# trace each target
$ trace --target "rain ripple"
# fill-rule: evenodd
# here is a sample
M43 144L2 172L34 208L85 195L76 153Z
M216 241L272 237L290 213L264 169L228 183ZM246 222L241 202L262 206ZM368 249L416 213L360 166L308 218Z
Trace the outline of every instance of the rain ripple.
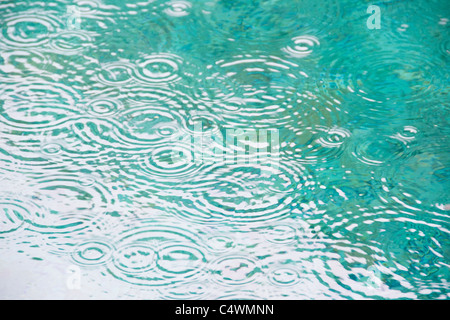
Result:
M293 142L288 145L284 143L281 146L281 152L289 155L295 158L299 163L306 164L313 164L317 163L335 161L339 159L345 151L351 136L351 133L347 129L335 127L329 128L322 126L316 126L298 133L295 138L295 142Z
M20 49L15 50L3 50L0 52L2 64L1 62L0 66L1 76L7 78L14 76L18 76L18 79L23 76L37 75L41 75L47 71L52 62L50 58L45 55L34 50Z
M106 97L99 97L88 101L85 108L92 117L79 117L70 122L71 127L80 140L87 144L94 144L103 149L107 147L113 151L121 151L134 150L148 154L155 147L161 147L171 141L176 141L176 137L181 134L185 119L181 110L181 105L190 99L171 90L158 87L151 87L141 88L132 86L127 88L116 98Z
M406 143L402 140L396 137L379 135L371 133L368 133L361 136L356 136L352 148L352 154L360 161L368 165L376 166L387 165L391 165L400 159L406 159L410 153L408 151Z
M171 226L145 224L130 231L123 232L117 240L117 245L118 249L113 255L113 261L108 266L109 272L117 278L132 284L147 286L161 286L174 285L178 283L183 283L197 279L202 276L202 271L206 266L207 259L204 249L197 244L198 240L196 235L187 230Z
M165 53L159 53L157 54L149 54L141 55L137 60L120 59L116 59L112 61L100 61L93 79L107 85L121 86L125 84L152 85L166 85L180 80L182 75L180 69L183 64L183 59L173 54Z
M24 219L30 215L29 210L31 210L26 207L30 207L20 201L3 197L0 200L0 210L2 213L0 216L1 217L0 224L0 238L2 238L8 233L13 232L19 229L24 223Z
M210 268L215 280L219 283L225 285L231 286L242 285L248 284L254 281L263 273L257 261L245 256L226 256L219 259L213 262Z
M299 167L287 161L281 161L278 169L263 165L247 165L237 164L233 165L217 166L213 173L198 181L194 179L182 186L183 197L176 190L162 192L170 203L169 208L175 214L193 221L215 223L226 221L234 223L256 223L271 220L278 220L291 215L290 209L297 205L296 200L302 195L306 198L310 197L313 189L311 187L314 183L309 181L311 177L305 168Z
M281 126L291 121L291 108L296 102L296 88L302 80L301 70L296 63L288 61L276 56L254 55L245 54L233 57L231 61L220 60L215 63L221 70L221 74L225 74L226 78L221 80L226 85L231 84L234 88L234 94L216 104L214 102L209 106L213 112L221 115L229 124L236 127L245 125L255 127Z
M101 265L107 263L111 258L114 248L110 243L99 240L90 240L82 243L76 247L72 254L72 258L75 263L79 265L90 267Z
M2 111L0 121L5 125L11 128L19 128L28 131L40 130L44 129L55 128L62 124L72 117L79 114L75 104L80 100L80 95L77 91L70 87L60 83L42 82L25 82L14 84L5 85L0 92L2 96L2 101L0 107Z
M312 36L300 36L292 38L293 45L289 46L286 47L282 49L287 55L292 57L295 58L301 58L305 57L309 55L313 52L312 48L315 46L321 45L319 41L316 37Z
M24 13L3 17L2 26L0 32L3 36L0 42L0 46L17 47L36 47L44 45L49 41L52 34L61 29L62 23L55 17L45 12L41 12L40 14L32 13L28 14Z

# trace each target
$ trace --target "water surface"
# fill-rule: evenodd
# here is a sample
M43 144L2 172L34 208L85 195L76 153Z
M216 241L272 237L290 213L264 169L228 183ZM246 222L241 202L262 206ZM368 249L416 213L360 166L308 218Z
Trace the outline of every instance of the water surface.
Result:
M448 299L450 294L449 179L449 29L450 7L446 1L428 0L401 1L297 0L154 0L2 1L0 7L0 298L221 299ZM368 28L369 5L380 6L380 29ZM230 132L241 132L241 139L227 140ZM226 154L236 154L230 162Z

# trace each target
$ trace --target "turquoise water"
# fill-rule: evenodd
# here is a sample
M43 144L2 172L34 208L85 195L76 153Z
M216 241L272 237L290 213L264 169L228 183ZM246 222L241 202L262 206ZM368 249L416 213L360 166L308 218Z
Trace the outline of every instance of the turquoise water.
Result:
M168 1L153 0L0 1L0 298L225 299L448 299L450 295L450 187L449 43L450 7L447 1L254 0ZM367 9L371 4L380 8L379 23L373 11Z

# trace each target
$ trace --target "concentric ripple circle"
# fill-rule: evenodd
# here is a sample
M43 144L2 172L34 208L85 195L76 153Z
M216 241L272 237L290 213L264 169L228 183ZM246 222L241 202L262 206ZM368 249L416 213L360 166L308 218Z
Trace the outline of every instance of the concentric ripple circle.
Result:
M22 226L27 230L43 235L50 234L54 237L66 234L76 235L89 228L92 217L84 213L73 214L64 212L58 213L53 212L46 207L46 203L37 197L30 199L25 197L21 198L16 196L16 200L10 200L7 198L0 198L0 208L2 212L2 219L0 222L0 234L18 230Z
M398 139L403 141L407 143L416 140L419 136L420 138L421 134L417 128L413 126L411 126L407 125L409 126L405 126L394 136Z
M95 183L88 186L80 184L82 176L75 173L66 173L64 174L54 174L36 178L35 182L29 186L39 195L39 203L50 211L52 216L57 220L65 214L72 214L76 211L83 211L91 215L99 210L107 208L108 203L114 202L111 193L105 186L99 183ZM34 221L38 229L50 226L54 223L53 219L42 214L41 216L37 215Z
M350 136L350 132L348 130L340 128L335 128L327 129L317 127L316 129L318 129L321 131L326 133L319 138L318 141L323 146L332 148L333 147L338 147L344 143L345 139L349 137Z
M148 224L126 231L120 235L117 242L121 249L115 255L114 263L109 265L109 271L117 278L126 282L138 285L149 286L166 286L170 284L174 285L188 281L193 281L201 275L206 263L205 251L201 247L197 245L198 237L185 229L169 226Z
M34 47L41 46L49 41L51 34L58 30L61 26L61 23L54 17L44 12L40 14L21 14L5 18L3 22L2 21L3 26L1 29L2 39L0 43L4 45L15 47Z
M313 51L314 46L320 45L319 41L316 37L312 36L297 36L292 39L293 44L286 47L281 50L291 57L298 58L302 58L310 55Z
M107 85L113 85L120 86L132 81L134 72L135 65L131 63L119 61L118 62L106 63L101 65L101 69L99 71L97 75L98 81L99 81Z
M294 268L286 267L282 267L271 271L268 276L270 282L276 286L284 287L296 285L300 280L300 276L298 272Z
M173 0L166 3L167 7L162 11L168 15L174 17L181 17L189 15L189 11L192 6L191 2L180 0Z
M282 1L274 1L257 3L240 0L239 1L219 3L212 2L205 6L205 17L207 24L216 30L220 39L225 39L233 43L244 43L248 46L255 46L259 48L264 44L278 44L282 43L284 38L295 30L306 29L310 29L316 32L326 34L332 30L331 26L337 23L341 15L339 1L333 0L322 4L312 3L306 0ZM277 13L272 15L267 15L267 12ZM316 19L308 19L309 15Z
M101 4L102 4L100 0L77 0L76 3L76 10L79 11L81 15L87 15L96 13L99 8L100 10Z
M220 129L220 122L223 120L218 116L209 112L203 111L192 111L190 115L186 122L187 131L192 135L197 136L217 134L221 134Z
M91 226L91 222L98 212L97 209L104 210L107 204L110 200L107 190L102 190L103 187L97 185L83 186L76 180L81 176L75 175L52 175L35 179L39 182L30 184L28 191L33 194L33 198L29 201L24 201L27 205L28 211L23 214L23 218L26 223L26 230L44 235L70 235L75 236L87 231Z
M221 284L234 286L248 284L256 280L258 276L262 273L261 267L259 266L258 262L250 258L242 256L225 256L215 261L211 264L210 268L215 280Z
M146 56L140 60L136 62L136 78L141 81L148 83L165 83L174 82L180 79L179 72L180 65L182 64L182 59L176 55L170 54L158 54L156 55L152 55Z
M206 264L206 260L202 251L199 249L189 244L178 244L169 244L165 246L158 251L158 258L157 265L160 270L165 273L183 277L183 279L188 279L199 272Z
M65 31L59 33L53 37L50 43L50 47L59 53L64 54L73 55L78 54L84 50L88 46L93 42L92 38L89 34L85 32L75 31Z
M352 154L357 160L368 165L377 166L386 164L390 164L398 159L405 159L409 155L405 144L402 140L387 136L382 136L376 135L371 137L365 136L365 141L357 140L355 138Z
M118 249L114 254L114 263L116 267L125 273L133 274L146 272L155 266L156 254L153 248L144 244L131 244L124 247Z
M2 96L0 121L9 127L20 128L30 131L36 129L53 128L63 123L72 116L79 114L75 106L76 102L80 99L78 92L67 86L58 83L42 82L37 83L33 82L23 82L19 84L11 84L5 87L0 93Z
M104 98L106 99L96 99L92 101L89 102L87 106L88 112L94 115L103 116L110 116L115 114L118 110L122 108L122 105L120 101L121 100L109 99Z
M442 161L437 148L430 148L430 150L424 149L419 153L403 161L401 168L392 167L382 171L379 177L377 177L382 188L378 195L383 201L390 205L402 208L408 211L417 212L425 210L431 210L434 212L441 212L450 201L450 197L446 191L445 182L445 177L449 174L448 170ZM420 175L416 178L410 178L413 172ZM439 148L443 154L449 150ZM430 186L424 189L424 185Z
M294 62L274 55L237 55L228 61L220 60L215 63L221 70L221 74L225 74L227 78L225 82L232 83L235 89L231 96L211 105L213 112L221 115L230 125L237 126L257 127L282 126L292 122L292 113L290 109L297 101L297 89L304 80L300 66Z
M166 149L180 136L184 121L182 116L178 113L177 104L171 100L168 96L162 94L167 92L163 90L152 90L142 92L141 98L145 101L138 102L135 107L129 108L124 107L125 103L135 103L130 100L123 102L119 99L101 98L90 101L87 106L88 112L96 117L94 119L84 118L78 118L71 122L73 130L77 136L87 143L97 145L100 147L109 146L117 150L134 150L146 154L141 158L144 162L143 167L148 166L144 163L151 159L150 153L157 157L156 153L149 148L165 146Z
M62 149L62 147L60 144L56 143L45 143L45 144L41 146L41 151L45 154L51 156L56 155L60 153Z
M336 52L329 51L331 61L327 78L337 91L343 94L350 94L369 107L367 117L375 118L381 116L388 116L406 104L415 104L442 93L442 82L445 77L442 67L442 62L432 54L427 54L423 57L422 51L429 50L419 45L412 45L401 42L394 47L384 46L372 42L366 47L355 41L348 44L349 52L355 52L359 54L353 59L347 59L345 55L336 56Z
M167 106L160 104L153 104L126 110L118 115L118 119L122 123L123 129L122 139L131 143L144 145L151 144L161 144L161 133L165 133L168 128L171 128L172 134L166 134L170 138L176 134L183 121L181 116L174 109L170 110L170 104Z
M92 240L79 244L72 254L72 258L74 262L82 266L97 266L102 265L106 263L111 259L114 248L111 244L102 241L96 240Z
M310 164L323 162L334 161L340 158L344 151L348 143L349 138L351 134L347 129L335 127L330 128L323 126L316 126L313 128L309 128L301 133L301 134L296 136L296 144L292 143L291 147L293 151L293 155L298 161L300 163Z
M196 165L192 154L192 150L186 148L181 145L170 145L166 147L161 147L156 149L143 159L141 167L147 175L164 177L166 181L172 180L174 179L179 180L185 177L191 176L200 170L200 166Z
M267 228L264 233L264 238L265 236L266 240L272 243L279 244L286 244L295 242L297 239L297 232L295 228L291 226L287 225L276 225Z
M228 236L224 236L218 235L219 236L214 236L209 238L206 240L208 248L214 253L223 253L228 251L234 248L236 244L234 240Z
M305 169L280 162L280 167L276 169L263 165L251 165L239 164L215 167L214 174L207 177L208 181L203 180L196 182L195 177L184 187L185 197L178 199L178 196L172 196L172 201L176 200L170 207L173 213L194 221L216 223L222 221L231 221L235 223L254 223L281 219L289 215L289 208L295 204L295 199L302 194L308 198L311 187L308 182L309 176ZM193 190L191 186L198 186Z

